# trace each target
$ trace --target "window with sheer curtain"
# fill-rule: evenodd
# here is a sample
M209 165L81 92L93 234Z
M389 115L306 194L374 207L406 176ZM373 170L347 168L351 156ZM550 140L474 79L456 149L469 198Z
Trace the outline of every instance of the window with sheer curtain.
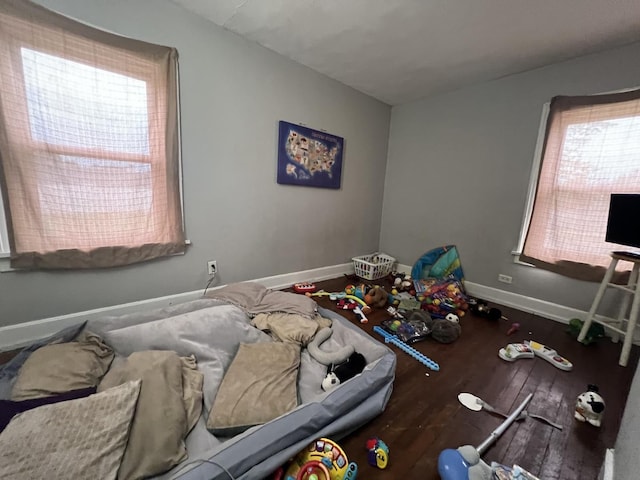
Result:
M555 97L550 104L542 156L533 206L521 256L524 261L570 277L591 281L600 281L611 259L609 254L613 250L625 250L629 247L605 242L610 193L640 193L640 90L626 92L582 97ZM627 262L620 262L616 281L624 281L632 265Z
M4 0L0 3L0 179L12 268L97 268L125 265L185 251L185 243L181 205L177 94L177 53L175 49L125 38L87 26L26 1Z

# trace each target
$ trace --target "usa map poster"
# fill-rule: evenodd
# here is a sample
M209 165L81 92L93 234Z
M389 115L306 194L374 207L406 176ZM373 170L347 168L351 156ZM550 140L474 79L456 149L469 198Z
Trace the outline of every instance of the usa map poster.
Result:
M344 139L337 136L280 120L279 124L277 184L285 184L340 189Z

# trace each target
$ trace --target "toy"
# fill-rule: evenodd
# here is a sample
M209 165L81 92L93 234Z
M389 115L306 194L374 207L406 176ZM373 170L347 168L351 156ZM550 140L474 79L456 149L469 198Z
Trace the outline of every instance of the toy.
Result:
M363 310L359 307L357 307L353 309L354 313L359 317L360 321L360 323L364 323L362 324L368 323L368 319L365 314Z
M320 349L319 346L333 334L333 329L330 327L326 327L318 331L312 340L307 346L308 351L312 358L326 366L343 363L354 353L355 349L352 345L347 345L336 351L332 352L327 352Z
M449 313L445 316L445 320L456 323L459 323L459 318L456 314L450 313Z
M417 297L422 303L422 308L428 311L431 315L443 318L449 313L454 313L460 317L464 316L465 312L468 307L468 300L461 282L455 279L447 277L448 278L427 278L416 282Z
M361 354L357 352L353 352L345 362L339 365L333 370L330 369L326 376L323 380L321 386L324 391L329 391L334 388L357 375L363 371L367 363L365 357Z
M506 334L509 335L510 335L518 331L520 327L520 325L518 322L514 322L507 331Z
M439 370L439 365L429 358L403 342L396 336L387 332L382 328L374 325L373 330L385 338L385 343L391 343L393 344L432 370L437 371Z
M296 293L305 293L305 295L308 291L310 293L315 292L316 288L316 285L312 283L297 283L293 285L293 288Z
M572 363L562 356L558 355L556 351L547 347L546 346L534 341L529 341L525 340L524 343L530 347L533 351L535 355L546 360L547 361L558 368L565 371L570 371L573 367Z
M369 464L378 468L383 469L387 467L389 456L389 448L382 440L376 437L374 437L367 440L365 447L368 452L367 459Z
M506 361L512 362L519 359L524 358L534 358L535 355L532 349L527 345L523 343L511 343L505 347L500 349L498 353L500 358Z
M322 290L320 291L312 293L308 292L304 294L310 297L319 296L327 296L333 301L338 301L336 300L347 298L355 301L361 305L363 313L368 313L372 310L364 301L356 296L347 294L346 292L326 292Z
M582 343L586 345L593 343L599 339L605 337L605 332L604 328L601 324L593 322L590 326ZM573 337L577 338L581 331L585 321L575 318L574 318L569 321L569 326L568 331Z
M370 306L378 308L382 308L386 306L388 299L387 292L383 288L378 286L374 286L368 290L364 297L365 302Z
M474 299L469 301L470 310L475 314L482 317L487 318L490 320L498 320L504 317L503 316L501 310L494 308L490 308L486 302L478 299Z
M416 293L413 282L412 277L408 274L400 272L392 272L393 282L393 287L396 295L399 292L409 292L412 297Z
M597 386L589 384L587 390L587 391L579 395L576 402L574 418L582 422L587 422L597 427L600 427L602 418L605 408L605 404L604 400L598 393L599 390Z
M461 328L459 323L445 319L434 319L431 328L431 336L438 342L447 344L453 342L459 338L461 334Z
M286 470L284 480L312 480L316 476L317 480L355 480L357 475L357 465L353 462L349 463L346 454L338 444L327 438L321 438L313 442L296 456Z
M491 467L481 460L481 456L493 443L519 416L534 395L530 393L525 399L507 419L494 430L477 448L470 445L461 446L457 449L446 449L441 452L438 459L438 471L442 480L491 480Z

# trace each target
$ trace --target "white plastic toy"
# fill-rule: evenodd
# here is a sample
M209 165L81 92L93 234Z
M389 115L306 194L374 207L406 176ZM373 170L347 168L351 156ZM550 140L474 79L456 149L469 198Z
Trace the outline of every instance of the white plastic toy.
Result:
M523 342L533 350L535 356L542 358L561 370L568 371L572 370L573 364L565 358L561 356L554 350L547 347L546 346L534 341L528 341L526 340Z
M505 347L500 349L498 353L500 358L506 361L512 362L519 359L524 358L534 358L534 352L527 344L523 343L511 343Z

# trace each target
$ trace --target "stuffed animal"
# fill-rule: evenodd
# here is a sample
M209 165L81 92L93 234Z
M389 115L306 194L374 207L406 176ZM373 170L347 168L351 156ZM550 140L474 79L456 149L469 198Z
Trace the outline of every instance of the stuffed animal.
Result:
M370 306L378 308L382 308L386 306L388 298L388 294L383 288L378 286L374 286L367 291L364 298L365 302Z
M429 313L423 310L416 310L411 313L408 319L410 321L422 321L430 332L431 337L435 340L441 343L451 343L458 339L461 334L461 327L458 320L457 322L451 317L450 319L444 318L434 318L429 315Z
M587 422L597 427L600 427L602 418L605 408L605 403L602 397L598 393L598 387L595 385L588 385L587 391L579 395L576 402L574 418L582 422Z
M324 391L329 391L348 380L352 378L363 371L366 365L366 360L364 356L358 352L354 352L347 360L346 362L339 365L334 369L328 372L321 385Z
M355 349L352 345L347 345L333 352L328 352L320 349L319 346L331 336L333 332L332 327L325 327L317 332L312 340L307 346L308 351L312 358L325 366L329 366L342 363L348 360L350 356L354 353Z
M412 295L415 295L415 290L412 278L409 274L404 273L400 272L392 272L393 280L393 287L396 293L392 292L395 296L399 292L408 292Z

